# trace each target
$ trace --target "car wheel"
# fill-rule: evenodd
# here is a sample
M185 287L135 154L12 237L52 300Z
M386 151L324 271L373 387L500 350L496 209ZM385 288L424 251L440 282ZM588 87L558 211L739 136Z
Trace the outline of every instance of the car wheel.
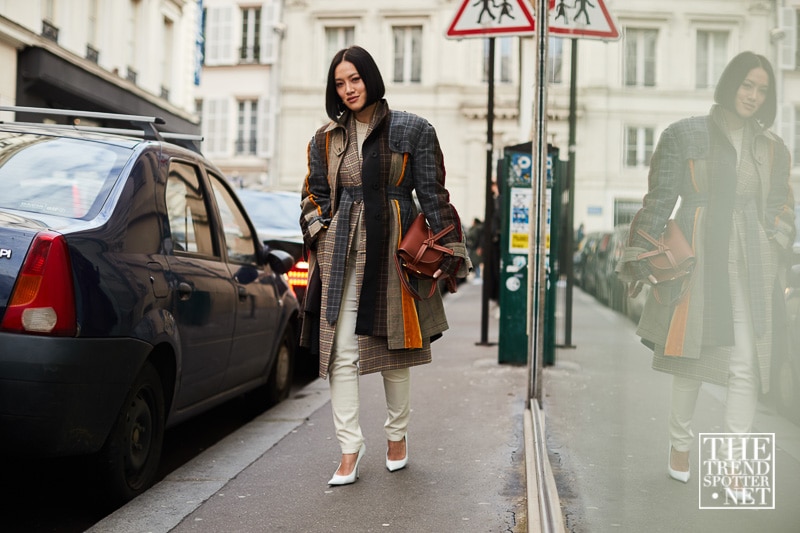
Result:
M267 383L267 402L269 406L275 405L288 397L293 381L296 345L295 336L289 327L283 337L279 346Z
M157 475L163 444L165 425L165 405L162 385L158 373L150 363L146 363L133 385L119 413L111 433L100 454L100 472L110 500L117 502L126 502L148 489L153 483Z

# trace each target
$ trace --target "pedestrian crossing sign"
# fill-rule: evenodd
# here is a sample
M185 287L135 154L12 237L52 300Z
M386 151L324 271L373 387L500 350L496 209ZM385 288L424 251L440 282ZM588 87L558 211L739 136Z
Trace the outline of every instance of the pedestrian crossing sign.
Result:
M451 24L446 33L446 37L458 39L468 37L504 36L533 34L535 30L534 18L527 4L527 0L463 0Z
M529 35L535 34L535 20L526 0L462 0L462 3L446 33L446 37L456 39L475 37ZM605 4L605 0L575 0L569 3L565 0L549 0L548 5L549 9L548 28L549 33L559 36L575 38L586 38L604 40L616 40L621 37L615 21Z
M618 40L620 35L614 20L605 5L604 0L576 0L569 5L565 0L556 0L550 10L548 19L549 33L564 36L591 38L605 40Z

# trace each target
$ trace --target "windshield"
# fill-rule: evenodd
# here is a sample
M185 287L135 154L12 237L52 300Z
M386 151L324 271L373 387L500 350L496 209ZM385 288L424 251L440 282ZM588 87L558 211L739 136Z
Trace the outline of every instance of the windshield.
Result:
M26 134L0 132L0 189L4 190L0 198L0 207L35 213L53 215L77 219L92 219L101 208L130 154L130 150L116 146L78 139L59 138Z

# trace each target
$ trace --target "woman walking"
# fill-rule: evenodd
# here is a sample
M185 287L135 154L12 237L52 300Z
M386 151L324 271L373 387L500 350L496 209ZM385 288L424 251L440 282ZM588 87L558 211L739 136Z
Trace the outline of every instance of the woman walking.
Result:
M459 216L451 204L445 187L443 158L434 128L425 120L413 114L391 110L384 98L385 86L373 57L361 47L353 46L335 54L328 72L325 107L331 122L317 131L308 145L308 172L303 189L301 225L310 254L311 277L320 276L319 319L304 320L301 344L310 345L318 334L320 357L320 376L329 379L334 424L342 455L340 465L328 483L341 486L358 480L358 465L366 450L359 422L359 374L382 372L388 416L384 425L387 440L386 467L390 472L406 467L409 458L408 431L410 408L410 367L431 362L430 342L448 328L439 290L429 299L417 301L403 288L394 264L395 249L418 212L414 196L435 234L453 223L454 229L439 241L455 253L445 259L435 276L444 280L450 291L455 292L455 277L466 277L469 267ZM306 309L316 304L306 301Z

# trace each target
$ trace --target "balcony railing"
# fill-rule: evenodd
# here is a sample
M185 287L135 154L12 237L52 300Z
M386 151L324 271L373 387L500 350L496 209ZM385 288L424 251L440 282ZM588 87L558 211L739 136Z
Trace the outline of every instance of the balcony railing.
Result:
M126 79L131 82L135 84L137 79L137 74L136 70L131 67L127 67L127 70Z
M260 46L255 46L253 47L243 47L239 49L240 53L240 63L258 63L260 60Z
M235 143L235 150L236 154L256 154L257 142L256 138L247 139L238 138Z
M94 63L98 63L99 57L99 50L88 44L87 43L86 52L86 58Z
M54 42L58 42L59 28L50 22L46 20L42 20L42 33L41 33L43 37L50 40Z
M160 88L160 96L162 99L169 100L170 90L168 87L162 85Z

